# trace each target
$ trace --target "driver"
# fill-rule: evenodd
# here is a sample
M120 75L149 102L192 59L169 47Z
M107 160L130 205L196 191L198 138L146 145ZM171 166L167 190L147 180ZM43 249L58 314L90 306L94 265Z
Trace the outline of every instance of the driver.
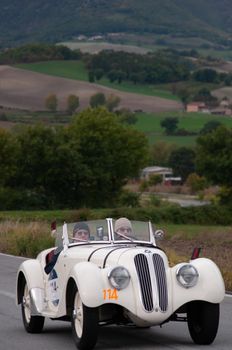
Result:
M115 231L118 236L126 238L129 236L130 237L132 233L132 226L130 220L124 217L122 217L115 221Z
M73 231L73 236L74 240L84 241L88 241L90 237L90 230L88 226L85 222L79 222L75 224Z

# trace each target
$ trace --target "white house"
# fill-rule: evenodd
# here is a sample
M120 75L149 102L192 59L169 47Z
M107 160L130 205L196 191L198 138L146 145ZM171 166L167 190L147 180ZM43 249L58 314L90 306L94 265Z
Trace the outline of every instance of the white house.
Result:
M151 166L143 169L141 173L141 178L144 179L149 180L149 177L152 175L161 175L163 180L163 183L166 184L179 184L181 181L181 177L174 177L173 175L173 171L171 168L156 166Z

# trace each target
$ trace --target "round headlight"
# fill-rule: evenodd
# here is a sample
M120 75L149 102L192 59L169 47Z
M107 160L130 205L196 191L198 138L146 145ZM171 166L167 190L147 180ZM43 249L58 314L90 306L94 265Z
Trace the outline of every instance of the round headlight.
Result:
M114 268L109 272L108 277L109 281L113 288L115 288L118 290L126 288L128 285L130 280L130 276L128 270L125 268L121 266L119 266Z
M177 270L176 274L177 280L183 287L188 288L195 286L198 280L199 275L196 269L193 265L189 264L187 264L182 266Z

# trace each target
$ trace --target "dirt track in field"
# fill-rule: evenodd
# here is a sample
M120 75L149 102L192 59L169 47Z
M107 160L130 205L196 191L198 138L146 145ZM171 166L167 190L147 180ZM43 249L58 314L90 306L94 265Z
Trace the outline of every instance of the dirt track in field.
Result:
M138 94L123 92L91 83L85 82L50 76L8 66L0 66L0 106L31 110L45 110L45 106L44 103L47 96L52 93L56 94L59 102L58 109L61 110L65 110L66 106L66 100L68 95L73 94L78 95L80 100L80 109L84 109L88 106L90 97L97 92L103 92L107 97L110 93L119 96L121 100L120 107L128 108L133 111L140 110L147 112L156 112L180 110L182 109L181 103L156 97L140 95Z

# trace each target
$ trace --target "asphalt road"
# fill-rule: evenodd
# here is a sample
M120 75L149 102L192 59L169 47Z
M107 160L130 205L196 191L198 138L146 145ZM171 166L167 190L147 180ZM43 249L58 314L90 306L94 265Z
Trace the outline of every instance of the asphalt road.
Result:
M76 349L72 340L70 324L65 322L46 320L43 333L39 334L29 334L25 332L22 324L20 307L17 307L15 303L15 281L18 266L24 259L0 254L0 350L55 350L67 349L72 350ZM221 314L220 325L217 337L213 344L209 346L197 346L193 344L189 335L186 323L171 322L161 327L155 327L144 330L139 330L135 328L110 326L101 328L97 345L96 350L104 349L105 350L118 349L149 350L153 349L157 350L174 349L182 350L189 349L208 349L227 350L232 349L232 296L226 296L221 306Z

